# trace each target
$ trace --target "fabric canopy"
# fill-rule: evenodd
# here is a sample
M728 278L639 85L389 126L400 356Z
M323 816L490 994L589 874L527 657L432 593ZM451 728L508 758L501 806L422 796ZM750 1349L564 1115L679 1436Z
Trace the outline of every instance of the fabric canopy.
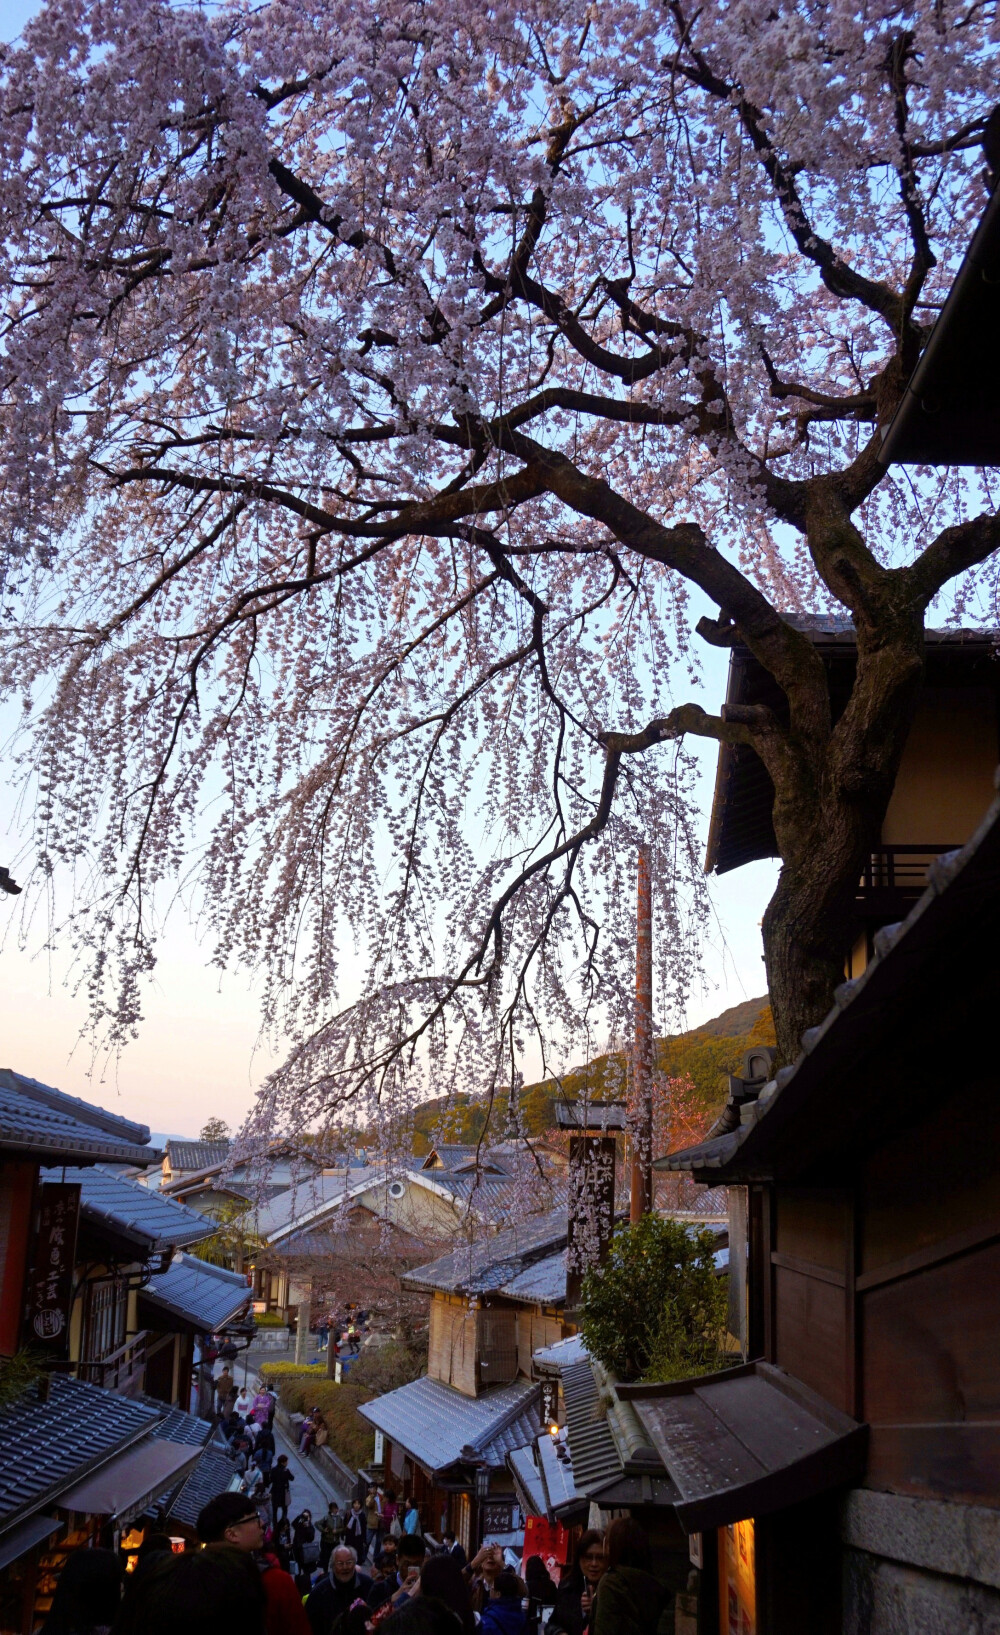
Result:
M157 1497L174 1488L201 1457L201 1449L164 1440L149 1440L115 1458L58 1497L59 1509L90 1515L102 1516L124 1523L142 1513Z

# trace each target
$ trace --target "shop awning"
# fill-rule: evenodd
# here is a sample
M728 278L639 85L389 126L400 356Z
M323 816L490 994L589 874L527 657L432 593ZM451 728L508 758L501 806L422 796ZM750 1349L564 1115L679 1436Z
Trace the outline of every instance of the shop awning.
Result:
M41 1515L34 1517L0 1537L0 1571L5 1568L35 1546L45 1541L61 1530L63 1523L56 1517Z
M142 1513L156 1498L174 1489L201 1457L201 1449L164 1440L150 1440L111 1460L95 1473L59 1495L59 1509L103 1517L125 1524Z
M677 1491L673 1509L687 1532L703 1531L774 1512L856 1479L863 1469L868 1429L839 1411L783 1369L757 1361L711 1376L677 1382L616 1386L619 1396L631 1404L664 1462Z

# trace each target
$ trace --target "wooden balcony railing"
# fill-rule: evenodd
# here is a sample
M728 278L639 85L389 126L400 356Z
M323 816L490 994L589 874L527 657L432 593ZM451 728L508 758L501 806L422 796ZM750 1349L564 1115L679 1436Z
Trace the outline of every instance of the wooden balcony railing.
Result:
M857 900L860 907L867 909L899 907L915 902L926 888L928 871L935 857L956 849L957 844L925 844L884 845L872 852L859 883Z
M77 1366L78 1378L127 1396L137 1395L143 1389L146 1361L147 1331L141 1331L104 1358L94 1361L81 1361Z

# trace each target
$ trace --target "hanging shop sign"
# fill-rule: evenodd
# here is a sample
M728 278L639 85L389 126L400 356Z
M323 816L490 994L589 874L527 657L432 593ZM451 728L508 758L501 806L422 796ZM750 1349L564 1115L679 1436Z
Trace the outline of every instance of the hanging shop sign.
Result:
M31 1265L26 1284L26 1301L23 1328L23 1344L46 1353L51 1360L64 1360L68 1356L70 1316L81 1190L79 1183L42 1183L38 1189L37 1229Z

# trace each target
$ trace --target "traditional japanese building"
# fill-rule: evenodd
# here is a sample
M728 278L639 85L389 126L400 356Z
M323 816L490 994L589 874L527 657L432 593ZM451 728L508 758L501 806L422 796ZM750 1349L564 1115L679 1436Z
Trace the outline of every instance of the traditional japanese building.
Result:
M513 1542L521 1536L522 1523L507 1454L533 1443L541 1427L542 1388L534 1374L532 1356L538 1348L561 1338L571 1329L565 1320L568 1217L563 1208L457 1249L405 1275L404 1287L431 1294L428 1375L363 1406L359 1411L379 1432L385 1483L419 1503L425 1530L435 1537L449 1525L471 1553L485 1537Z
M747 1364L726 1374L670 1385L617 1387L677 1491L671 1506L703 1563L703 1631L746 1629L753 1635L889 1635L922 1628L960 1632L1000 1628L1000 1089L987 1027L1000 982L996 921L1000 902L1000 809L997 802L964 848L931 864L929 886L903 922L876 932L872 958L860 978L845 983L824 1023L805 1034L800 1058L745 1095L737 1127L659 1163L746 1192L747 1257L733 1257L738 1303L745 1313Z
M225 1300L195 1314L192 1298L157 1307L157 1278L170 1283L183 1248L200 1242L212 1229L204 1218L122 1177L156 1159L148 1129L6 1069L0 1073L0 1372L4 1403L0 1413L0 1631L30 1635L47 1606L56 1576L69 1551L97 1542L122 1545L152 1515L183 1533L188 1494L209 1486L218 1493L233 1480L229 1455L211 1446L212 1423L190 1412L194 1337L246 1313L251 1290L227 1284ZM194 1262L214 1288L231 1275Z

